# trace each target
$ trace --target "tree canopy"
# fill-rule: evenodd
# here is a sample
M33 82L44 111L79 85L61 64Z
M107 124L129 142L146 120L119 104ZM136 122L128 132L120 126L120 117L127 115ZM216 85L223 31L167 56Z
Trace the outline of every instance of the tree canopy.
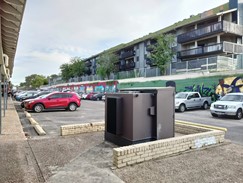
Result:
M73 77L71 70L71 64L65 63L60 66L61 74L63 80L68 81L69 78Z
M74 57L73 59L72 57L69 63L65 63L60 66L61 74L61 75L63 79L64 80L68 81L70 78L75 77L82 76L84 74L85 70L85 64L83 60L79 57Z
M108 80L109 78L109 77L112 72L116 72L116 68L115 63L117 63L119 60L118 56L116 54L108 52L101 54L97 61L97 74L103 78L107 77Z
M168 65L172 59L174 54L173 49L172 51L171 46L174 41L174 36L170 34L163 34L158 37L157 36L156 42L155 44L150 46L151 47L153 51L151 53L149 57L157 66L160 70L162 74L164 74L168 66Z
M20 87L23 87L27 89L38 89L40 86L48 84L48 80L45 76L36 74L33 74L25 77L25 82L21 82L20 85Z

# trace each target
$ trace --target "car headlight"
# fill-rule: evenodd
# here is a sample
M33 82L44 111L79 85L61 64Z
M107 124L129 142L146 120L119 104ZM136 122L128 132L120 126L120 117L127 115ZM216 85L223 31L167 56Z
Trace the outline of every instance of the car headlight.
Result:
M178 101L176 102L175 103L175 104L179 104L181 102Z
M236 106L231 105L227 105L226 108L227 109L236 109Z

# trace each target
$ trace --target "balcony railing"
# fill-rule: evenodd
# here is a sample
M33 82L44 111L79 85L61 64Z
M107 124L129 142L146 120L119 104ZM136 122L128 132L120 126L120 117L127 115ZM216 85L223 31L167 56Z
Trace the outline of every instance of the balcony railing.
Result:
M150 58L146 58L146 64L151 66L155 66L157 64Z
M135 55L135 51L133 50L125 52L120 55L120 59L125 59L126 58L133 57Z
M221 32L226 32L238 35L243 35L243 26L241 25L240 25L226 21L222 21L220 22L214 23L198 29L178 35L177 39L178 43L183 43L191 41L204 37L208 36Z
M177 57L182 59L185 58L190 58L192 57L206 55L218 53L227 53L242 54L243 52L243 45L241 44L232 43L228 42L222 42L224 43L220 43L212 45L202 47L192 48L194 49L185 50L178 52L177 53Z
M227 53L242 54L243 54L243 44L239 44L227 42L223 42L223 52Z
M223 45L222 43L218 43L218 44L211 45L209 46L199 47L187 50L182 50L184 51L177 52L177 57L180 58L187 58L191 57L204 55L209 54L222 52L223 48L222 50Z
M215 57L211 57L193 60L180 62L172 63L171 68L171 74L185 73L194 72L213 71L217 71L236 70L237 68L241 69L238 66L240 65L240 61L237 61L237 59L230 58L230 57L221 56L217 56Z

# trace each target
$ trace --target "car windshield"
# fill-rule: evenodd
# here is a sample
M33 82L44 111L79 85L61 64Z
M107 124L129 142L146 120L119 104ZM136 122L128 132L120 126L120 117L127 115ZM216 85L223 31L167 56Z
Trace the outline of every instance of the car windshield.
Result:
M188 94L186 93L177 93L175 96L175 98L186 99L186 98Z
M243 95L226 95L219 100L221 101L229 101L242 102L243 100Z

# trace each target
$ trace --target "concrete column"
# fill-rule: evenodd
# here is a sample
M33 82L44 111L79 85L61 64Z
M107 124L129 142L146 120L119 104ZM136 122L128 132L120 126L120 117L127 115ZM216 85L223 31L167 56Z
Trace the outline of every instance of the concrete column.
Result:
M243 25L243 0L238 0L238 21L239 23L237 24Z
M222 20L222 16L221 14L218 18L218 22L221 22Z
M217 35L217 43L220 43L220 35Z

